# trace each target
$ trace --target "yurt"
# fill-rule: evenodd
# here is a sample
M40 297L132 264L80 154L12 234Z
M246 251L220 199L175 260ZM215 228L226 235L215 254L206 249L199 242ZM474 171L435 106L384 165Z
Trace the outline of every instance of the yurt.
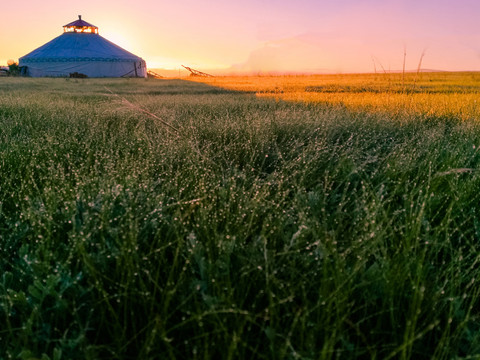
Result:
M143 59L125 50L99 35L97 27L83 20L79 15L79 19L64 26L64 33L19 59L19 65L25 75L35 77L66 77L70 76L81 77L147 77L146 63Z

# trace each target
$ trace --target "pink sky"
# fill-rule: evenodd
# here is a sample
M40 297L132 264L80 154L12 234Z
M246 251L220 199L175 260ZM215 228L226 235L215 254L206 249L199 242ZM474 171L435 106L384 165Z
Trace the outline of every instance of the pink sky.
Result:
M422 68L442 70L480 70L480 1L476 0L291 0L241 0L229 1L211 0L207 2L188 0L177 0L170 2L147 0L140 2L118 0L70 2L53 0L41 2L27 0L22 2L5 2L0 9L0 65L5 65L8 59L15 60L61 34L63 25L76 19L80 13L83 19L98 26L101 35L145 59L149 68L181 69L182 64L206 71L263 73L274 71L282 73L295 72L373 72L376 65L377 71L402 69L404 48L407 52L406 69L416 69L421 55L425 51Z

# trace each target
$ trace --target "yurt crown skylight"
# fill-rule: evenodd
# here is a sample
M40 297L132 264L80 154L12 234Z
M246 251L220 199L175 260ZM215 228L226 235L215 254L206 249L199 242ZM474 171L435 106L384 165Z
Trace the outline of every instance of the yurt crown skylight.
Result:
M79 33L87 33L98 34L98 27L95 26L81 19L81 15L79 15L79 19L75 21L63 26L65 34L66 33L72 32Z

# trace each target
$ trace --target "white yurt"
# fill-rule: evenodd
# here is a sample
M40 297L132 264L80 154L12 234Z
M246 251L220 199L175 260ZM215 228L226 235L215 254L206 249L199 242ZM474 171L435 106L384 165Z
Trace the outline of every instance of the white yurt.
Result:
M79 19L64 26L64 33L19 59L19 65L25 75L35 77L63 77L67 76L108 77L147 77L146 63L143 59L125 50L99 35L97 27L83 20L79 15Z

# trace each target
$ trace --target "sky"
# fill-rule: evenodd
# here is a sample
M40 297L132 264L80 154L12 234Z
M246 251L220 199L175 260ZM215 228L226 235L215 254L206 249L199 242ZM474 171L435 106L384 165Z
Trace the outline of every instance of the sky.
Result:
M8 59L16 60L63 33L63 25L77 19L80 14L84 20L98 26L100 35L146 60L148 68L168 69L177 72L184 65L204 71L220 74L311 73L340 73L397 71L403 69L404 53L406 70L416 70L422 58L422 69L453 71L480 70L480 1L476 0L227 0L176 0L172 1L144 0L140 2L117 0L49 1L26 0L3 2L0 6L0 65L6 65Z

